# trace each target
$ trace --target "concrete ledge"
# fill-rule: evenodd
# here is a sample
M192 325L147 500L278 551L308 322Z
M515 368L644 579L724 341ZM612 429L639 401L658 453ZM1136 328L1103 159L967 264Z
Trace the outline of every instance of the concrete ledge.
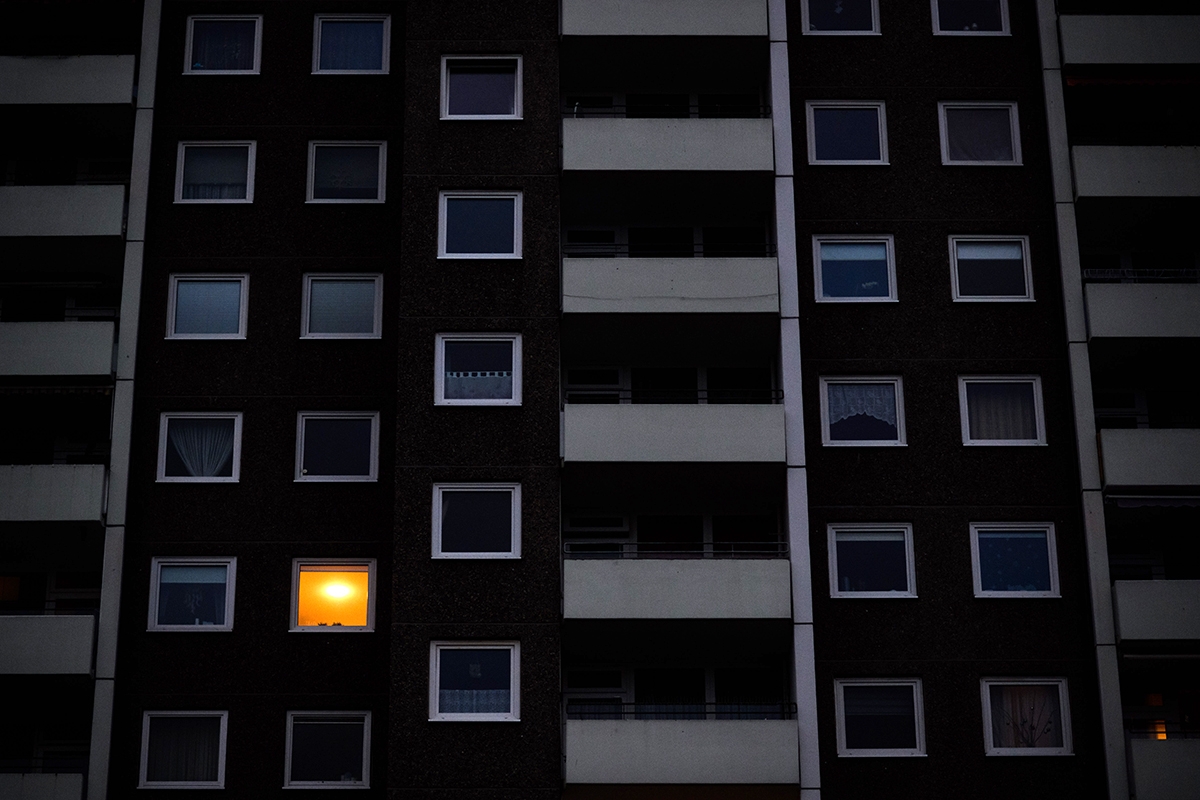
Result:
M1195 800L1200 782L1200 739L1183 739L1162 741L1150 739L1133 739L1129 743L1133 776L1132 783L1137 800Z
M105 478L105 467L101 465L0 465L0 521L99 521L102 515Z
M1150 580L1146 581L1115 581L1113 599L1118 638L1122 640L1200 640L1200 580Z
M0 56L0 104L132 104L135 59L134 55L78 55L29 57Z
M1200 197L1200 146L1076 146L1071 148L1072 165L1074 169L1076 197Z
M779 313L778 266L776 258L665 258L609 259L565 258L563 262L563 309L565 313Z
M1064 64L1200 64L1200 16L1147 15L1064 15L1059 20Z
M0 675L91 674L95 621L91 615L38 616L0 616Z
M562 34L598 36L607 35L632 36L641 35L682 36L764 36L768 35L767 0L562 0Z
M1200 337L1200 284L1110 284L1092 283L1084 286L1089 337Z
M64 185L60 186L0 186L0 236L121 236L123 231L125 187L121 185Z
M77 774L36 773L38 774L0 774L0 796L8 800L81 800L83 793L83 775Z
M564 452L566 461L623 462L783 462L785 458L784 405L604 405L566 404L564 416Z
M115 323L102 321L98 322L28 322L0 323L0 375L110 375L113 370L113 347L115 332Z
M1200 429L1102 429L1100 433L1100 451L1104 485L1108 489L1116 487L1143 488L1200 487Z
M563 123L563 170L752 171L774 171L772 120L767 119L686 119L564 118Z

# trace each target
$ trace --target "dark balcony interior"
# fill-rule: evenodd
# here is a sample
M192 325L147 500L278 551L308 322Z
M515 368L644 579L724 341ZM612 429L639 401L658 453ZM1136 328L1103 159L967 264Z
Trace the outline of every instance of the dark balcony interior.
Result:
M1112 580L1200 580L1200 562L1194 556L1200 537L1200 500L1167 500L1147 498L1140 503L1176 503L1180 505L1133 505L1136 501L1126 500L1124 506L1111 501L1105 508L1110 568Z
M1196 657L1141 657L1125 655L1120 664L1121 695L1127 735L1131 737L1166 740L1200 738L1200 688L1196 680Z
M57 464L107 464L110 448L111 390L103 387L47 383L42 385L5 385L0 387L0 464L16 465Z
M1093 399L1097 428L1200 428L1200 405L1197 401L1191 366L1200 362L1200 341L1192 339L1097 339L1089 345L1092 376Z
M35 106L7 106L6 114L13 120L20 119L20 125L9 125L0 130L0 151L3 155L0 185L49 185L128 184L131 167L134 114L132 106L39 105Z
M787 557L786 538L780 528L780 521L774 513L720 514L685 513L623 514L585 513L565 513L563 532L564 556L568 558L756 558Z
M1057 7L1059 14L1102 15L1112 14L1125 15L1186 15L1195 13L1196 9L1194 0L1058 0Z
M0 676L0 689L5 699L0 715L0 773L85 773L87 769L93 705L93 681L87 676Z
M18 237L0 241L6 255L0 267L0 322L71 321L99 321L115 319L119 308L122 283L124 245L117 237Z
M138 0L107 0L101 4L93 0L6 0L4 4L4 25L0 27L0 55L27 56L134 54L140 52L140 32L143 4Z
M1083 198L1077 202L1078 235L1084 282L1171 283L1195 283L1200 281L1200 248L1192 231L1200 212L1200 200L1193 198Z
M1200 145L1200 128L1194 124L1195 109L1200 103L1200 69L1193 65L1147 66L1074 67L1064 72L1064 95L1069 138L1074 145Z
M97 525L74 523L9 523L0 523L0 615L49 614L93 614L99 609L104 543L103 529Z

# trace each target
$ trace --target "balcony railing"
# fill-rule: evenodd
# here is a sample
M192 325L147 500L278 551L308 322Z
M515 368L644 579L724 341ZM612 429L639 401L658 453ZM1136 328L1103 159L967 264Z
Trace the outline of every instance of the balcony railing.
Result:
M1189 268L1103 268L1083 269L1083 280L1088 283L1200 283L1200 268L1193 267Z
M666 390L633 390L598 388L567 388L565 392L565 402L576 404L683 404L687 405L704 404L780 404L783 399L783 391L778 389Z
M1126 739L1149 739L1153 740L1200 739L1200 725L1193 724L1185 725L1181 723L1156 720L1152 721L1138 720L1125 720Z
M616 699L594 698L568 698L565 703L566 719L575 720L785 720L795 718L797 704L782 702L756 702L672 703L627 703Z
M687 542L633 542L596 538L592 539L572 539L563 542L563 555L568 558L610 558L614 559L663 558L671 559L682 558L786 558L788 554L787 543L781 539L766 541Z
M710 244L651 244L637 245L606 243L567 243L562 246L562 256L570 258L613 258L617 257L640 258L763 258L776 256L777 252L776 244L759 241L725 242L718 245Z

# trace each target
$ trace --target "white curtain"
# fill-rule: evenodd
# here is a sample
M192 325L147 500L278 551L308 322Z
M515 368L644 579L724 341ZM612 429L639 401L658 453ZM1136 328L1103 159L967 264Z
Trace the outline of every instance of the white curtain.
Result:
M147 779L153 781L200 782L218 780L218 770L221 721L219 717L187 717L164 716L151 717L147 758Z
M450 399L512 399L512 371L445 371L445 398Z
M510 689L441 689L439 693L439 712L444 713L507 713L511 711Z
M891 384L840 384L830 383L827 388L829 423L832 424L856 415L863 414L888 423L895 427L897 423L895 386Z
M1063 743L1059 708L1058 687L1054 685L992 685L990 689L992 740L993 747L1062 747Z
M234 434L235 422L231 419L176 419L168 420L168 440L182 462L189 477L216 477L229 471L221 469L231 460L234 446Z
M1036 440L1038 436L1032 384L1027 382L1015 383L967 383L968 418L970 438L974 440Z

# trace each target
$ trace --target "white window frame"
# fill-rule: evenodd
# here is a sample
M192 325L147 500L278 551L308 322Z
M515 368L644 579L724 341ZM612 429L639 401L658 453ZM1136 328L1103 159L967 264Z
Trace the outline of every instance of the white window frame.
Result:
M200 633L201 632L227 632L233 630L236 569L236 557L215 557L198 556L194 557L152 557L151 576L147 631ZM160 624L157 620L161 582L161 570L163 566L226 566L225 601L226 619L223 625L180 625Z
M519 190L440 190L439 195L438 226L438 258L459 260L476 259L485 259L494 260L522 258L523 204L523 192ZM446 251L447 228L447 200L458 198L501 199L514 199L514 236L512 253L450 253Z
M1045 446L1047 442L1041 380L1039 375L973 375L958 377L961 432L964 446ZM999 383L1003 384L1028 383L1033 385L1034 408L1036 420L1037 438L1032 440L987 439L977 440L970 438L967 387L968 383Z
M240 461L242 438L242 426L243 416L242 412L211 411L195 412L162 412L160 418L156 482L201 483L237 483L240 478ZM165 465L168 442L167 438L168 420L177 418L182 419L211 418L230 419L234 420L234 447L232 457L231 477L219 477L165 476Z
M302 633L319 633L352 634L373 632L375 628L375 611L377 587L376 576L376 558L293 558L289 623L288 628L289 632ZM368 581L367 619L365 626L301 626L297 624L299 605L299 575L303 566L336 567L367 567Z
M455 54L441 56L440 81L440 120L519 120L523 118L523 59L521 55L490 54L484 55ZM479 61L481 60L516 61L516 67L514 85L514 115L451 115L449 111L449 61Z
M349 141L311 140L308 144L306 203L319 204L381 204L386 202L386 141ZM378 191L376 198L314 198L315 162L315 154L317 147L376 147L378 151L377 171Z
M138 788L187 789L224 789L227 743L228 711L198 710L189 711L169 710L143 711L143 721L140 754L139 783ZM218 773L216 781L152 781L147 779L150 720L154 717L220 717Z
M886 104L882 101L830 100L815 100L805 102L807 133L808 165L819 166L884 166L889 165L887 139ZM880 158L876 160L817 160L816 153L817 149L814 112L817 109L839 109L875 109L877 113L877 121L879 128Z
M879 0L869 0L872 10L872 29L868 31L820 31L810 30L810 11L809 6L810 0L801 0L800 7L801 7L802 35L841 36L877 36L881 34L879 7Z
M522 334L516 333L437 333L435 337L435 389L434 404L449 406L518 406L522 404ZM445 343L455 341L508 341L512 343L513 361L513 397L509 399L445 399Z
M248 287L249 275L245 273L224 274L218 273L174 273L169 276L169 288L166 339L183 340L245 340L247 336L248 310ZM175 333L177 306L177 292L178 284L181 280L187 282L226 282L239 281L240 287L239 332L233 334L227 333L214 334L200 333Z
M1056 550L1055 527L1053 523L1015 522L993 522L991 523L973 523L969 524L974 596L982 598L1061 598ZM1049 591L1017 591L983 590L982 585L981 565L978 540L979 532L995 531L1020 531L1041 532L1046 534L1046 540L1050 586Z
M179 141L177 149L177 155L174 202L180 204L249 204L253 202L256 152L256 140L236 141L222 140L220 141ZM193 198L185 200L182 195L186 152L186 148L191 146L202 147L248 148L246 183L246 198L212 199Z
M894 238L893 234L866 235L846 234L821 234L812 236L813 267L814 271L814 289L816 302L837 303L877 303L898 302ZM821 244L885 244L889 290L888 296L868 297L827 297L823 295L823 267L821 259Z
M339 711L321 710L319 711L288 711L285 752L285 767L283 789L370 789L370 781L371 711ZM304 722L319 720L323 717L361 717L363 721L363 742L362 781L349 782L337 781L291 781L291 775L294 724L298 720Z
M262 15L246 14L200 14L202 15L188 15L185 48L183 73L191 75L255 75L260 74L262 48L262 39L263 19ZM192 70L192 63L194 24L196 20L212 21L254 20L256 24L253 66L251 70Z
M842 757L924 757L926 753L923 706L922 682L920 678L853 678L851 679L835 679L835 701L837 744L837 756ZM847 746L846 741L844 696L843 691L845 686L885 686L906 685L912 687L914 695L914 723L917 747L913 750L899 749L852 749Z
M378 478L380 423L380 412L362 411L302 411L297 413L297 431L294 481L299 482L312 482L316 483L335 482L376 482ZM370 465L369 474L365 476L309 476L303 473L304 442L305 422L310 419L354 419L371 421L370 452Z
M954 302L1034 302L1029 237L1002 235L993 236L983 235L952 235L948 237L951 271L952 298ZM1013 295L995 296L965 295L960 292L958 272L958 244L972 242L1018 243L1021 247L1026 290L1025 294L1020 296Z
M985 166L998 167L1023 166L1017 102L969 101L940 101L938 105L940 147L941 151L942 164L946 166ZM1013 160L1009 161L959 161L950 159L947 117L946 112L947 108L951 109L960 108L970 109L983 108L1004 108L1009 110L1010 132L1012 142Z
M390 14L315 14L314 21L312 75L365 75L388 74L390 67ZM381 69L365 70L320 69L321 46L320 42L322 23L326 21L382 21L383 27Z
M832 523L827 526L828 560L830 587L830 597L835 598L866 599L900 599L917 597L915 573L915 561L913 527L911 523ZM905 592L883 591L843 591L839 589L837 561L837 533L863 533L865 532L904 533L906 569L908 588Z
M432 531L432 557L444 559L519 559L521 555L521 484L500 482L476 483L437 483L433 484ZM446 552L442 550L442 494L448 491L473 491L506 492L510 495L511 515L512 544L510 551L492 552Z
M1000 7L1002 30L998 31L942 31L939 26L939 17L938 0L931 0L933 34L940 36L1007 36L1011 35L1007 0L998 0Z
M429 721L502 721L515 722L520 721L520 641L442 641L430 641ZM443 713L439 711L440 657L441 650L484 650L508 650L510 654L510 686L511 710L507 713Z
M302 324L300 339L381 339L383 295L382 287L383 277L381 273L304 273L303 278ZM311 305L311 288L313 280L373 281L375 287L374 324L372 333L314 333L309 330Z
M904 416L902 376L821 376L819 380L819 395L823 446L838 447L846 446L855 447L884 447L907 446ZM892 383L895 387L898 438L894 441L872 440L835 440L831 439L827 390L830 384L877 384Z
M994 677L980 679L984 734L985 756L1060 756L1073 754L1073 743L1067 684L1067 678L1027 678ZM1052 685L1058 688L1060 721L1062 729L1063 747L997 747L993 745L991 712L990 689L992 685L1001 686L1038 685Z

